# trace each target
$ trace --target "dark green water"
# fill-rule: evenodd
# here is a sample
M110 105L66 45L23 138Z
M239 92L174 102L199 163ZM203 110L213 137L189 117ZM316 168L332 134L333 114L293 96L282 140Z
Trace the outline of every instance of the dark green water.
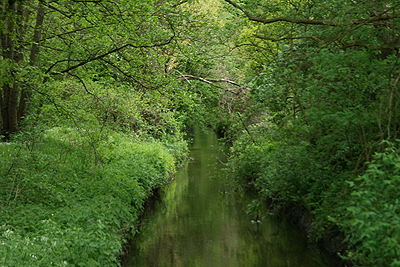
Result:
M279 267L284 266L303 267L329 267L338 266L332 258L318 250L315 245L308 243L299 229L282 219L272 217L265 214L260 216L260 223L251 222L254 218L246 214L247 206L252 199L244 192L235 192L218 179L220 170L223 166L216 157L224 160L222 147L218 145L216 136L212 133L205 134L197 131L191 153L195 160L189 164L187 169L180 171L173 182L165 188L161 195L161 199L155 202L148 210L142 220L141 234L136 237L129 253L123 263L123 267L144 267L169 266L196 267L256 267L260 266Z

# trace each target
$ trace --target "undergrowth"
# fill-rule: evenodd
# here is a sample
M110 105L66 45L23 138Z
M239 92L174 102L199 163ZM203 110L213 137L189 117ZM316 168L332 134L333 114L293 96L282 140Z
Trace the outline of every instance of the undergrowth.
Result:
M143 141L131 136L113 133L103 134L94 143L87 139L88 134L71 128L54 128L38 134L34 138L27 136L21 137L17 142L0 144L0 192L0 261L2 266L119 266L118 256L122 251L125 240L136 233L135 226L146 199L154 189L164 184L175 171L175 164L187 151L186 142L162 142L154 140Z
M275 212L295 207L304 208L313 218L311 230L308 234L314 240L324 239L328 242L338 239L343 243L339 251L344 259L349 260L356 266L400 266L399 256L400 246L399 238L400 234L398 226L400 219L399 213L400 181L400 160L398 144L387 141L383 141L380 145L387 148L382 152L376 152L371 162L367 162L365 170L361 170L357 173L343 171L345 167L338 165L333 166L325 163L323 153L319 151L311 144L305 141L296 141L286 135L276 127L267 126L260 124L251 128L253 137L243 134L241 138L237 140L231 149L230 166L228 170L228 175L233 176L238 184L247 185L251 184L257 189L258 195L249 206L249 212L257 211L263 202L272 202L270 209ZM344 243L348 249L341 251ZM337 156L332 152L332 157Z

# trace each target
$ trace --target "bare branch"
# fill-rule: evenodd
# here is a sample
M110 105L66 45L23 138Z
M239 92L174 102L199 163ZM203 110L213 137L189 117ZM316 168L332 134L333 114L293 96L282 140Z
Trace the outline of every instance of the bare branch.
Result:
M189 0L183 0L178 3L171 6L173 8L175 8L185 3L189 2Z
M290 37L277 38L266 37L262 36L254 35L254 37L265 40L269 40L273 42L275 42L285 40L302 39L312 39L317 42L322 42L324 41L314 36L308 36Z
M233 81L228 80L224 79L217 79L207 78L208 81L215 82L224 82L229 83L236 86L241 87L242 87L241 85Z
M183 75L181 74L182 77L179 78L179 80L185 80L189 82L189 80L196 80L207 83L208 84L221 89L223 90L231 93L237 95L241 92L240 91L236 91L231 89L220 86L214 83L215 82L224 82L232 84L241 88L238 89L245 90L250 90L249 88L243 87L237 83L229 80L223 79L217 79L203 78L195 76L189 75Z

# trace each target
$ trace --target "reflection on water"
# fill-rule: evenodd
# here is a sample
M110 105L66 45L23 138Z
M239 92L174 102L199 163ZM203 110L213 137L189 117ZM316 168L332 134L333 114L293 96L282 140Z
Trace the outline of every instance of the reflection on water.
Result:
M216 159L223 157L222 147L217 144L216 136L212 133L202 133L197 130L191 154L196 160L189 164L187 169L181 171L176 175L176 180L165 188L161 198L142 219L141 234L136 237L129 253L124 262L123 266L130 267L149 266L218 267L230 266L235 267L262 266L281 267L285 266L306 267L334 267L334 261L307 242L298 228L275 218L261 215L261 223L252 223L253 217L246 214L247 206L251 200L245 193L226 190L222 183L215 178L223 165Z

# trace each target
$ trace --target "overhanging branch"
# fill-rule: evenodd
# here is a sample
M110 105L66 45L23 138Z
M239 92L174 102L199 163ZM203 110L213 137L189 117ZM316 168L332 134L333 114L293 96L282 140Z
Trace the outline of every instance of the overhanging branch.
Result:
M49 73L53 75L56 74L68 73L69 72L88 63L98 60L100 60L111 54L118 52L129 47L132 48L151 48L163 46L167 45L172 41L175 36L175 35L168 40L164 42L152 45L141 45L139 46L130 44L126 44L122 46L118 47L100 55L83 60L79 63L75 65L69 67L63 70L56 72L50 72L52 68L54 68L58 63L62 63L59 61L55 63L51 66L49 68L46 72L46 74Z
M231 0L225 0L225 1L243 12L247 16L249 20L259 22L264 24L268 24L278 22L287 22L297 24L323 25L330 26L338 26L356 24L373 24L380 21L388 20L400 17L400 13L388 13L389 10L393 10L396 7L400 5L398 4L380 14L370 18L366 19L352 19L347 22L335 22L328 20L301 19L297 19L288 17L276 17L267 19L254 16L242 7L237 4Z

